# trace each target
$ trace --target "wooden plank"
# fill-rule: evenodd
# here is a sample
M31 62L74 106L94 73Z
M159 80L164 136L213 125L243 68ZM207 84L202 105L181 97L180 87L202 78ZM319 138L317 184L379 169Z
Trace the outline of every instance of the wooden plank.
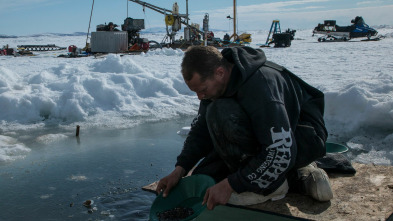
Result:
M152 183L142 187L142 190L154 193L156 193L156 189L157 187L158 181L156 181Z

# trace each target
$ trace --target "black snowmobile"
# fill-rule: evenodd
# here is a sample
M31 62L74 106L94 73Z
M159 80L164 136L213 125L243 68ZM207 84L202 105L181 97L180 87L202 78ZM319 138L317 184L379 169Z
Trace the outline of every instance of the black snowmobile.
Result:
M336 20L325 20L323 24L319 24L313 29L313 34L321 34L326 35L319 38L318 41L325 41L329 39L346 41L353 38L367 37L370 40L372 36L376 36L378 32L374 29L370 27L366 24L361 16L358 16L350 22L353 24L349 26L339 26L336 24Z

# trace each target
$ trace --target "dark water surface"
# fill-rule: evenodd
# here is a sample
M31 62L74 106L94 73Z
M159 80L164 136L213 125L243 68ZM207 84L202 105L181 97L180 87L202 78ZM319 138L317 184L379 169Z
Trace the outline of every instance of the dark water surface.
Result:
M7 164L0 165L0 220L148 220L150 207L156 196L152 193L142 191L141 187L161 178L173 170L176 157L181 150L185 138L175 133L185 126L189 126L191 118L157 123L151 123L125 130L96 130L84 131L82 125L79 140L74 136L70 136L44 144L36 142L26 145L32 150L26 157ZM89 209L82 204L87 200L92 200L93 204Z

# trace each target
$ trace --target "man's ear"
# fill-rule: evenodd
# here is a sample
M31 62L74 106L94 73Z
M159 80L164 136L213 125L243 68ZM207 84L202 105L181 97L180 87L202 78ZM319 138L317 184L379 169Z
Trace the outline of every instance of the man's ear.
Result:
M222 78L226 75L225 74L226 71L224 67L221 66L217 68L215 72L215 76L221 78Z

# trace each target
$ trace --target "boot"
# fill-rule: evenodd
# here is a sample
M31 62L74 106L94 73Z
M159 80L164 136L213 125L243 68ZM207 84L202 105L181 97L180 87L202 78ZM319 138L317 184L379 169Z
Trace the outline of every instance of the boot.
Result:
M333 194L328 175L326 173L323 169L317 167L314 162L310 164L297 170L299 180L300 178L302 192L306 195L310 196L314 199L322 202L331 200L333 198Z
M259 194L251 192L244 192L239 194L235 192L232 193L228 203L234 205L243 205L241 206L253 205L257 204L262 203L269 200L274 201L279 200L285 198L289 188L287 180L284 181L284 182L277 190L270 194L266 196Z

